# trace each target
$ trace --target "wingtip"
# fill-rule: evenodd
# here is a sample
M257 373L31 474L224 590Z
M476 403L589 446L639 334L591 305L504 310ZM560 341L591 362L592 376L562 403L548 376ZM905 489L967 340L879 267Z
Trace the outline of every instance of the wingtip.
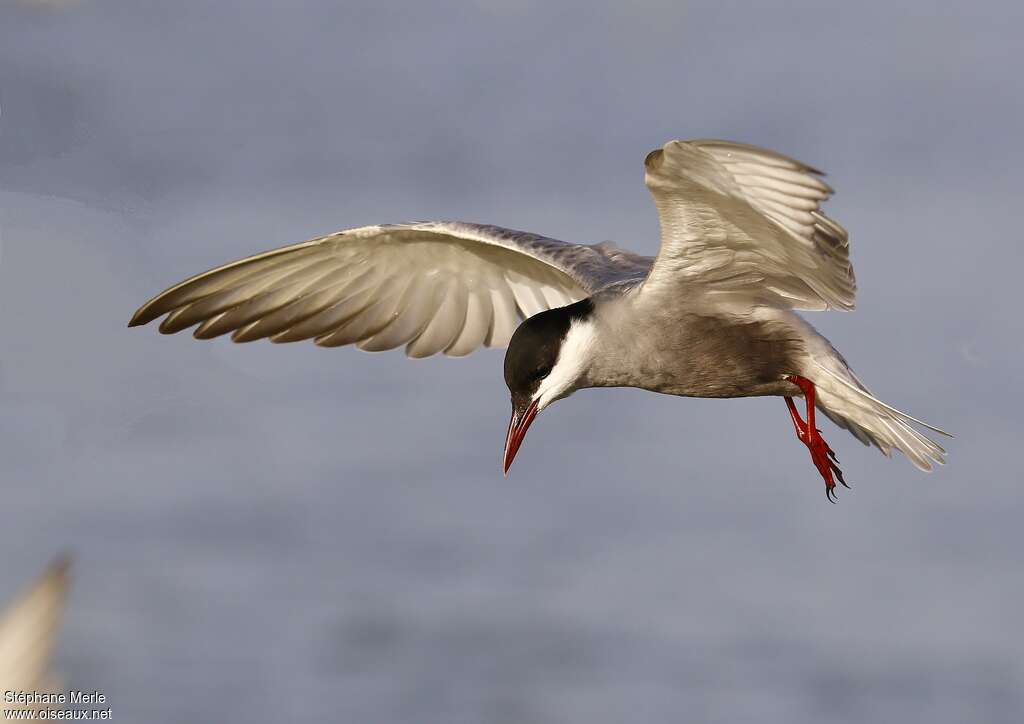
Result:
M651 151L645 158L644 163L645 169L654 169L660 164L664 154L663 148L658 148Z
M154 317L147 315L149 305L147 303L135 311L127 325L130 328L147 324Z

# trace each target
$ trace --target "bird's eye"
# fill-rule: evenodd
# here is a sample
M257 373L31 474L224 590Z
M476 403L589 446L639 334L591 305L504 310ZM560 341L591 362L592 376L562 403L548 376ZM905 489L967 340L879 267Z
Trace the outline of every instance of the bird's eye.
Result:
M547 377L551 371L551 367L541 367L543 368L538 368L533 372L532 378L536 380L540 380Z

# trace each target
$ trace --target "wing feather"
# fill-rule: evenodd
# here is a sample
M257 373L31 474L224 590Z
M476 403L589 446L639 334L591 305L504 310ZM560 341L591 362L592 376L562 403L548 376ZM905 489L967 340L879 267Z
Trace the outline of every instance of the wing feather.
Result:
M431 356L448 348L455 340L461 331L466 312L465 292L459 286L446 279L440 298L440 304L424 330L406 347L408 357L419 358Z
M461 332L452 344L445 350L445 354L455 357L464 356L485 344L489 329L493 311L489 295L486 290L475 290L467 294L465 321ZM560 303L552 306L562 306Z
M570 305L574 300L570 297L562 290L554 286L545 286L540 289L545 302L545 308L553 308Z
M499 227L455 222L428 222L413 224L368 226L339 232L230 263L181 282L141 306L129 325L145 324L166 314L159 331L171 334L197 325L195 337L210 338L229 333L237 343L267 338L276 343L312 339L320 346L355 344L363 350L376 351L403 346L412 357L443 352L459 357L481 346L504 346L521 319L546 309L571 303L611 285L640 283L654 260L607 245L578 245Z
M369 273L365 279L367 283L357 289L346 288L345 293L334 303L271 337L271 342L282 343L307 340L325 336L338 329L359 314L373 305L378 285L371 283L380 277Z
M359 342L371 338L376 335L395 319L399 309L399 305L409 283L409 278L389 278L379 287L366 305L360 308L359 313L351 316L342 324L316 337L315 344L325 347L336 347Z
M753 303L771 302L799 309L853 309L857 284L849 257L849 241L847 231L820 211L820 205L833 191L812 167L771 151L724 141L672 141L647 156L645 181L657 205L662 229L661 249L643 289L672 291L682 284L691 287L702 284L709 290L734 292Z
M302 322L331 307L346 297L346 283L352 283L352 276L345 271L330 275L321 287L293 299L286 304L251 322L233 333L232 340L236 342L248 342L281 334ZM338 276L344 277L339 281Z
M283 278L292 272L288 269L272 274L264 273L243 287L229 287L207 295L178 308L168 316L160 326L160 332L169 334L178 332L193 326L200 322L250 300L272 287Z
M487 346L496 347L506 347L518 324L515 298L510 287L505 283L494 281L490 286L491 303L493 312L490 327L486 341Z
M528 277L510 270L506 274L507 283L512 290L522 317L529 318L549 307L541 290L534 285Z
M236 330L254 321L265 317L292 302L303 298L307 290L323 284L324 280L331 276L331 272L310 273L305 269L291 273L291 282L282 280L267 291L251 297L226 310L214 319L208 318L195 330L194 335L197 339L210 339Z
M134 315L132 321L138 324L147 323L171 310L176 310L192 302L216 293L256 284L262 277L307 263L312 251L305 243L293 249L293 253L284 258L283 250L278 250L227 265L192 278L172 287L143 305Z
M359 349L373 352L389 350L406 344L417 337L425 329L437 307L436 287L414 279L405 293L395 313L392 321L376 334L361 341L357 345Z
M50 669L52 655L56 642L57 630L63 617L68 592L70 559L62 556L54 561L41 576L0 613L0 690L54 692L56 681Z

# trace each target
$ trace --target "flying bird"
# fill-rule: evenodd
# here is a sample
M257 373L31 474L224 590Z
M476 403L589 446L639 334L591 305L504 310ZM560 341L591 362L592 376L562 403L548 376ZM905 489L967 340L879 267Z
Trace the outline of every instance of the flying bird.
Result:
M235 342L312 340L324 348L353 344L367 352L403 347L409 357L467 355L482 346L507 347L503 368L513 407L502 460L506 474L534 418L551 404L582 388L627 386L679 396L719 398L772 395L784 397L797 437L806 447L832 501L836 482L846 485L836 456L817 428L816 411L888 456L896 448L923 471L944 460L944 449L913 426L947 434L884 403L871 394L831 343L793 310L852 310L856 287L846 231L819 208L833 192L815 168L769 150L721 140L671 141L645 157L645 181L660 215L661 239L657 257L642 256L607 243L575 244L496 226L450 221L376 225L349 229L245 258L192 277L164 291L138 309L128 326L142 325L166 314L159 331L172 334L198 324L193 336L204 340L229 333ZM804 398L803 418L793 398Z

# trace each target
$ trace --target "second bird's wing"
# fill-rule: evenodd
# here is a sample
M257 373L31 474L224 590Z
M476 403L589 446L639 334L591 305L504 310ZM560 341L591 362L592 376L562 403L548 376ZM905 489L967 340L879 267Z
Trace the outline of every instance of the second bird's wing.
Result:
M54 693L59 689L59 683L50 670L51 656L55 647L57 630L64 612L67 595L70 559L63 557L53 562L42 575L0 614L0 691L37 691L41 693Z
M266 338L278 343L311 339L323 347L355 344L362 350L380 351L405 345L407 356L424 357L441 352L453 356L466 355L483 345L505 347L520 320L547 309L567 305L612 284L643 280L653 260L608 245L578 245L499 227L458 222L424 222L349 229L233 262L183 281L144 304L134 315L129 326L147 323L166 314L159 331L170 334L198 324L193 336L204 339L230 333L237 343Z
M755 302L761 301L798 309L819 310L829 309L850 310L855 304L856 281L849 258L847 231L819 211L819 206L832 192L815 169L780 154L748 145L713 140L673 141L647 155L645 180L658 209L661 226L661 248L643 289L669 293L680 284L703 285L710 290L734 293Z

